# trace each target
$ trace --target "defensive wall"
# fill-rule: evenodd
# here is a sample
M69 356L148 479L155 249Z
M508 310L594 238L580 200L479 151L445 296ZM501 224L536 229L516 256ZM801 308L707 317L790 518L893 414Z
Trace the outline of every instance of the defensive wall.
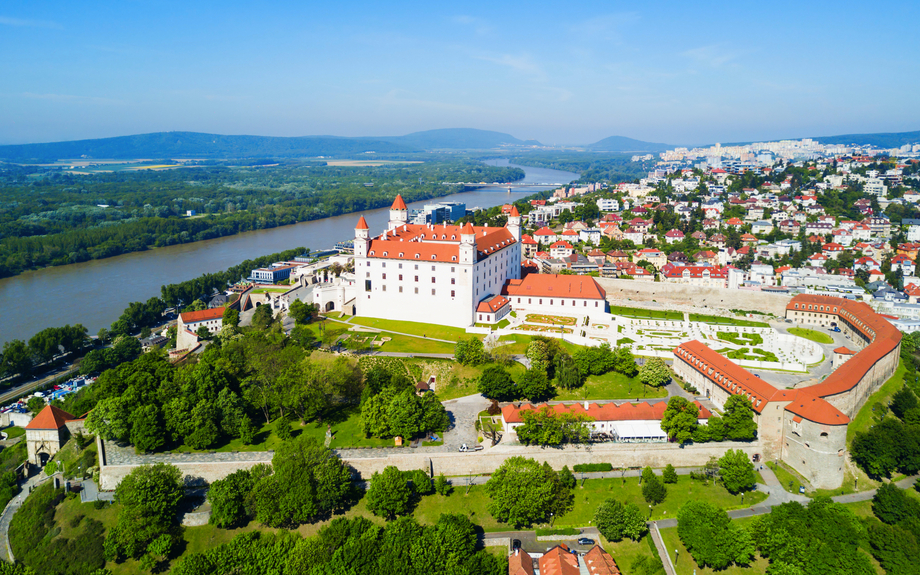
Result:
M651 309L671 309L685 307L687 311L691 310L705 312L699 308L707 307L728 310L733 309L762 311L782 317L792 296L761 291L707 287L665 282L639 282L635 280L627 280L604 278L594 278L606 290L607 300L610 304L640 307ZM650 305L653 301L658 304L668 304L663 306Z
M337 451L343 460L366 478L390 465L394 465L403 470L423 469L436 475L455 476L491 474L509 457L518 456L529 457L548 464L555 469L583 463L609 463L615 467L645 467L662 468L669 464L679 467L696 467L705 465L711 457L720 457L729 449L739 449L750 455L763 453L760 441L749 442L723 442L683 446L670 443L609 443L578 447L551 448L500 446L474 453L444 452L420 452L407 448L392 449L394 453L381 457L352 456L349 449ZM172 453L135 456L130 463L110 465L104 460L105 446L101 439L98 444L100 456L100 489L113 490L124 477L139 465L167 462L177 466L183 474L187 485L194 486L220 479L240 469L247 469L259 463L270 463L274 453L268 452L179 454L183 458L174 458ZM246 459L230 460L228 456L235 456Z
M786 305L786 317L798 323L822 327L839 326L859 351L818 384L800 389L778 389L710 349L699 341L685 342L675 349L674 369L678 376L696 387L720 408L731 395L742 394L749 398L757 416L759 434L768 457L781 457L819 488L837 488L842 484L846 454L846 430L850 420L878 388L893 375L898 366L901 334L894 326L864 303L828 296L798 295Z

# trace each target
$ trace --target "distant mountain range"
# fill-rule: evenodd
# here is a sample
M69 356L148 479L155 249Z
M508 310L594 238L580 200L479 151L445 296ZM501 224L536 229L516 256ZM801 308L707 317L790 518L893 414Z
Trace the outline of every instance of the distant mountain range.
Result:
M490 150L507 147L543 146L538 141L518 139L508 134L485 130L458 128L421 131L402 136L382 137L349 137L325 136L283 137L208 134L192 132L165 132L78 141L0 146L0 159L17 162L36 162L87 157L92 159L183 158L205 158L210 159L339 156L352 156L365 153L392 154L442 150ZM857 134L812 138L821 143L857 144L889 148L920 142L920 131L895 133ZM612 136L582 147L587 151L628 153L659 152L675 147L667 144L647 142L621 136Z
M623 152L655 152L668 150L674 147L667 144L647 142L621 136L612 136L586 146L585 149L590 151Z
M174 158L243 158L348 156L370 152L386 154L445 149L491 149L507 145L518 146L541 145L534 141L526 142L504 133L472 129L439 129L391 137L347 137L325 136L283 137L208 134L192 132L165 132L108 138L62 142L0 146L0 158L21 162L79 158L84 157L99 159Z
M894 148L907 144L920 143L920 131L914 131L910 132L888 133L854 134L824 137L817 137L812 139L823 144L860 145L871 145L880 148Z

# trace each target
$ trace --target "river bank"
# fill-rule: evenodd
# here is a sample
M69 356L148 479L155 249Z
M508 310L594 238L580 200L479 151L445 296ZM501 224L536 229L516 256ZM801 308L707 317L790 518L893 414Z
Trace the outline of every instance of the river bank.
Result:
M331 248L336 242L353 238L355 225L359 215L364 215L372 230L381 231L389 218L387 207L360 213L350 214L197 242L120 255L110 258L26 272L0 281L0 344L16 339L26 340L45 327L82 323L93 334L117 319L129 303L160 295L160 286L187 280L200 275L224 270L244 260L303 245L314 250ZM489 187L409 204L410 211L433 201L453 201L466 203L468 208L479 207L486 208L516 200L553 187L535 185L508 192L507 188ZM579 177L574 173L523 166L526 182L569 182ZM489 160L491 165L509 165L506 160Z

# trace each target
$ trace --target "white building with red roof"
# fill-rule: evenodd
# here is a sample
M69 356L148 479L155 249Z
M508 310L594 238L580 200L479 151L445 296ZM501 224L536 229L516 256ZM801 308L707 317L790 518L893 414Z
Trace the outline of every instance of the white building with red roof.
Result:
M568 241L560 241L553 243L550 247L550 255L554 258L564 258L572 255L574 248Z
M672 229L665 233L665 238L667 243L672 244L677 243L683 241L684 237L684 233L677 229Z
M500 293L506 281L521 278L521 217L515 207L509 213L507 223L504 227L408 224L408 211L401 197L397 196L390 210L389 228L373 238L364 219L360 220L355 232L356 315L362 316L464 327L474 324L479 304Z
M580 275L530 274L522 279L509 279L500 292L510 300L513 309L537 313L567 315L585 315L599 319L605 316L607 311L606 292L592 277Z
M43 466L60 450L72 433L83 430L84 420L76 418L71 414L51 405L47 405L25 426L25 437L27 448L28 461L33 464Z
M213 335L219 333L222 328L222 320L225 309L224 307L219 307L197 311L181 313L179 316L177 328L177 339L176 350L190 349L196 346L199 340L197 334L198 330L203 326L208 329L209 333Z

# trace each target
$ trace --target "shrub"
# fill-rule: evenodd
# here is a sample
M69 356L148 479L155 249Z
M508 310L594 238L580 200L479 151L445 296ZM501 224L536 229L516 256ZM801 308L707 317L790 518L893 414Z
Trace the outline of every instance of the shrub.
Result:
M573 472L608 472L613 470L613 466L609 463L590 463L588 464L577 464L573 466Z

